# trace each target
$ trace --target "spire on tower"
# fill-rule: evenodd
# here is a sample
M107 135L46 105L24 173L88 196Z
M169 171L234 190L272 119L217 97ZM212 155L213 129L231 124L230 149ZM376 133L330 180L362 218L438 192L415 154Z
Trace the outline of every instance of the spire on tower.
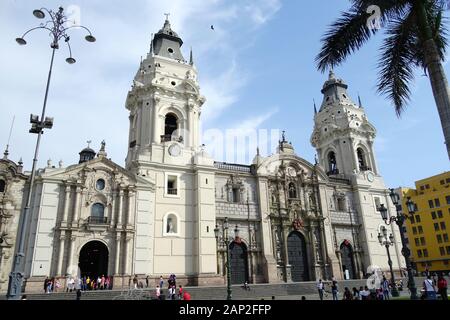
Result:
M190 59L189 64L192 65L194 64L193 57L192 46L190 49Z
M313 99L314 109L314 113L317 114L317 109L315 101L315 99Z
M14 114L12 121L9 134L8 140L5 151L4 152L4 157L3 159L7 160L8 158L9 153L9 149L10 141L14 124L15 120L15 116Z
M363 107L361 100L361 98L358 92L358 103L360 108L362 109Z
M151 57L153 54L153 42L154 34L152 32L151 36L150 47L149 53Z

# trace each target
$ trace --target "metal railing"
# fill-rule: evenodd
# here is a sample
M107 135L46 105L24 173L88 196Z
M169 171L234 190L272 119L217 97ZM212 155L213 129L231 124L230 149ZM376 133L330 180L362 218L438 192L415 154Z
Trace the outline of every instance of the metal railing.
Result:
M103 217L89 216L87 220L88 223L93 224L106 224L108 223L108 219L107 217Z
M177 188L168 188L167 190L167 194L173 195L177 195Z
M235 164L231 164L223 162L215 162L214 165L217 169L225 170L229 171L233 171L249 173L251 172L251 166L245 165Z

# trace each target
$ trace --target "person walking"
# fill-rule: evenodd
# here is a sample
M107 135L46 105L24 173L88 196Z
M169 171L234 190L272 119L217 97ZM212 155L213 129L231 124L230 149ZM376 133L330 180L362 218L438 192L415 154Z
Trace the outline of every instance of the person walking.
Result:
M183 296L183 300L187 300L187 301L191 300L191 298L190 294L186 291L184 291Z
M351 291L350 291L348 287L345 287L343 296L343 300L353 300L353 296Z
M323 300L324 288L324 282L323 284L322 279L319 279L318 284L317 282L317 287L319 295L319 297L321 301Z
M338 286L337 282L333 277L332 283L332 287L331 285L333 300L338 300Z
M149 286L149 276L147 275L145 280L146 284L146 288L150 287Z
M159 300L161 300L161 293L159 285L157 285L156 288L156 298Z
M354 286L352 290L353 292L353 299L356 300L361 300L360 298L360 294L359 290L355 287Z
M442 300L448 300L447 289L447 282L442 273L438 275L438 292L440 295Z
M383 276L382 285L383 296L385 300L389 300L390 299L389 294L390 293L389 286L389 281L385 278L387 277Z
M164 282L163 277L164 276L160 276L159 285L159 286L162 290Z
M179 285L179 289L178 296L179 300L182 300L183 294L183 290L182 285Z
M423 287L426 298L426 300L435 300L437 299L436 295L436 291L435 286L431 277L431 275L428 275L426 280L424 280Z
M136 274L133 279L134 290L135 289L139 288L138 287L138 278Z
M81 296L82 294L80 289L77 289L76 292L76 300L80 300L81 298Z

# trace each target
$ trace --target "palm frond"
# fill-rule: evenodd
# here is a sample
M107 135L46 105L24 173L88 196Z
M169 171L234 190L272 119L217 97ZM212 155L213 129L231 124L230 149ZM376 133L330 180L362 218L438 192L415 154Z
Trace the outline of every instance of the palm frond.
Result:
M322 40L323 44L322 49L315 59L319 69L323 72L329 67L333 67L343 62L347 57L349 55L360 48L371 36L376 31L371 31L366 25L369 14L352 9L351 11L342 13L342 17L332 24Z
M413 67L418 58L418 48L417 37L416 16L412 10L406 18L400 18L390 21L389 26L386 32L387 37L383 43L383 47L379 63L380 71L378 85L378 91L386 96L393 102L397 115L400 116L410 98L410 92L409 85L414 78Z

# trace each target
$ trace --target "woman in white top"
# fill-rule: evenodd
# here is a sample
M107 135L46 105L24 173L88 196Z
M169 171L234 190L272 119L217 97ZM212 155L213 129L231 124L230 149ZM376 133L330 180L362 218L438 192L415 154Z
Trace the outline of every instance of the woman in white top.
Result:
M423 284L426 297L427 300L436 300L436 291L434 283L430 276L430 274L424 282L424 284Z

